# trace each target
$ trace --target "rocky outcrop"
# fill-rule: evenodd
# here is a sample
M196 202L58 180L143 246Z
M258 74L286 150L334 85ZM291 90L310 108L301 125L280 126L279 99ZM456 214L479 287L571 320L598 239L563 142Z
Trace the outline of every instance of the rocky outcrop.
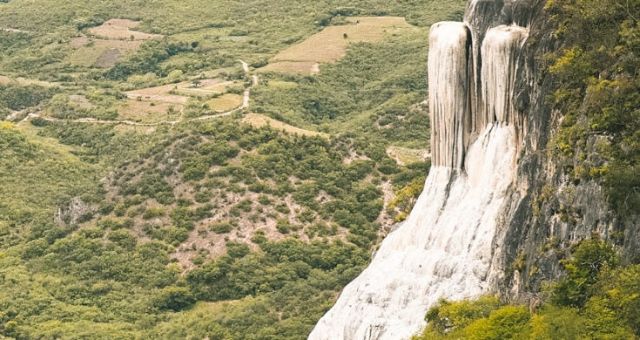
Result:
M54 222L60 226L74 226L91 219L91 218L96 211L95 207L85 202L80 197L74 197L67 203L58 208L54 216Z
M518 160L516 184L511 188L509 202L504 211L504 218L498 226L497 235L504 235L494 239L495 263L504 274L495 284L496 291L507 300L525 302L530 299L537 300L543 282L556 279L564 273L559 261L569 255L571 246L595 234L617 245L626 262L637 261L640 242L640 222L637 216L622 217L617 215L607 201L606 194L601 186L594 181L577 182L564 171L563 161L553 156L548 147L562 120L562 113L553 110L549 98L555 89L553 75L547 72L549 54L562 48L562 42L554 38L554 30L544 10L545 0L504 2L496 1L474 1L469 7L467 15L480 12L482 16L474 16L469 25L477 29L494 25L498 21L508 21L529 27L529 35L524 45L516 76L514 104L521 117L522 138Z

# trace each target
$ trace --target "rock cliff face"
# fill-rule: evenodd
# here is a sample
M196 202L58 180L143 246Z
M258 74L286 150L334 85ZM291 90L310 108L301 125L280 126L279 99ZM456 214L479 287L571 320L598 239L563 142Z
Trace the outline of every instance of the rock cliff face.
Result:
M429 70L429 100L431 123L432 168L422 194L407 221L385 239L369 267L343 291L335 306L321 319L309 339L405 339L421 329L425 312L441 298L455 299L470 298L496 292L508 300L524 301L535 298L543 281L555 279L562 274L559 262L576 242L597 233L606 238L625 233L623 248L628 255L640 244L639 237L630 226L637 225L637 221L621 221L612 213L601 188L594 182L573 183L563 172L563 167L546 149L562 117L552 110L547 100L553 91L553 77L546 72L546 56L561 47L545 14L543 0L473 0L468 4L464 22L442 22L432 26L430 35Z
M595 234L619 246L625 261L637 261L640 242L639 220L637 216L622 217L617 215L607 201L606 194L602 187L594 181L575 182L564 170L565 162L554 157L547 146L553 139L563 118L562 113L554 110L549 99L555 89L554 76L546 71L549 54L562 48L563 42L554 38L554 31L544 10L545 0L504 2L484 1L482 6L469 6L467 16L476 11L483 12L483 16L471 16L485 20L472 21L471 26L482 27L493 24L496 17L511 18L515 22L526 23L530 33L525 44L516 77L514 105L521 114L522 139L520 146L515 184L510 190L509 205L505 207L503 222L497 225L497 235L504 235L503 240L495 239L496 261L504 275L496 284L495 289L506 300L522 302L537 298L543 282L553 280L562 275L561 260L569 255L571 246ZM593 146L598 141L594 139L587 143Z

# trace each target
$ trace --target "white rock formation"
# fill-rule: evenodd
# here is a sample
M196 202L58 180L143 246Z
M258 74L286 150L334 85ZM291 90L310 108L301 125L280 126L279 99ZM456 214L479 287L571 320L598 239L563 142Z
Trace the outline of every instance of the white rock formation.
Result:
M308 338L314 340L347 340L408 339L425 327L424 315L440 298L459 299L474 297L491 291L492 277L501 274L492 265L494 246L501 237L496 231L509 187L514 184L518 137L517 132L518 115L513 104L513 90L518 53L527 33L525 29L512 26L500 26L487 30L479 55L473 56L470 31L464 23L443 22L433 26L430 37L429 68L430 110L432 122L432 168L426 181L425 188L407 221L385 239L367 269L345 288L334 307L320 320ZM481 98L478 112L473 112L471 101L474 64L480 65ZM474 63L473 58L479 58L483 63Z

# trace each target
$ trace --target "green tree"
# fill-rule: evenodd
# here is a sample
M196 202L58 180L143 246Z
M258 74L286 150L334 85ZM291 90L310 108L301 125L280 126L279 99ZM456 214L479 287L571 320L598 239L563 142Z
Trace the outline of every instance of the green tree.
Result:
M598 281L599 275L602 270L615 267L618 263L618 258L612 246L598 238L595 237L591 239L583 241L577 246L571 258L562 262L563 266L567 273L566 276L561 279L554 286L551 293L551 299L553 303L562 306L582 307L593 293L592 287Z

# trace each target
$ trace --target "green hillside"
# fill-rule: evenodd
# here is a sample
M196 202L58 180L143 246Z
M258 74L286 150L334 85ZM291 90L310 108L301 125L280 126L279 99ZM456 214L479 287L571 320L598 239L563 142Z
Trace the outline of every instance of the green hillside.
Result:
M141 338L300 339L305 337L345 284L355 277L367 262L373 249L394 221L402 219L416 194L415 184L424 180L430 164L423 158L399 164L386 153L389 147L402 147L418 155L428 148L428 120L425 107L427 38L429 25L437 20L461 18L465 1L352 1L347 8L340 1L119 1L41 1L11 0L0 4L0 118L0 196L0 335L17 338ZM264 71L277 53L327 28L355 25L348 17L405 16L410 28L383 30L382 36L360 40L347 36L347 54L332 63L322 63L317 74ZM269 116L290 129L254 125L247 117ZM395 193L403 192L391 206Z

